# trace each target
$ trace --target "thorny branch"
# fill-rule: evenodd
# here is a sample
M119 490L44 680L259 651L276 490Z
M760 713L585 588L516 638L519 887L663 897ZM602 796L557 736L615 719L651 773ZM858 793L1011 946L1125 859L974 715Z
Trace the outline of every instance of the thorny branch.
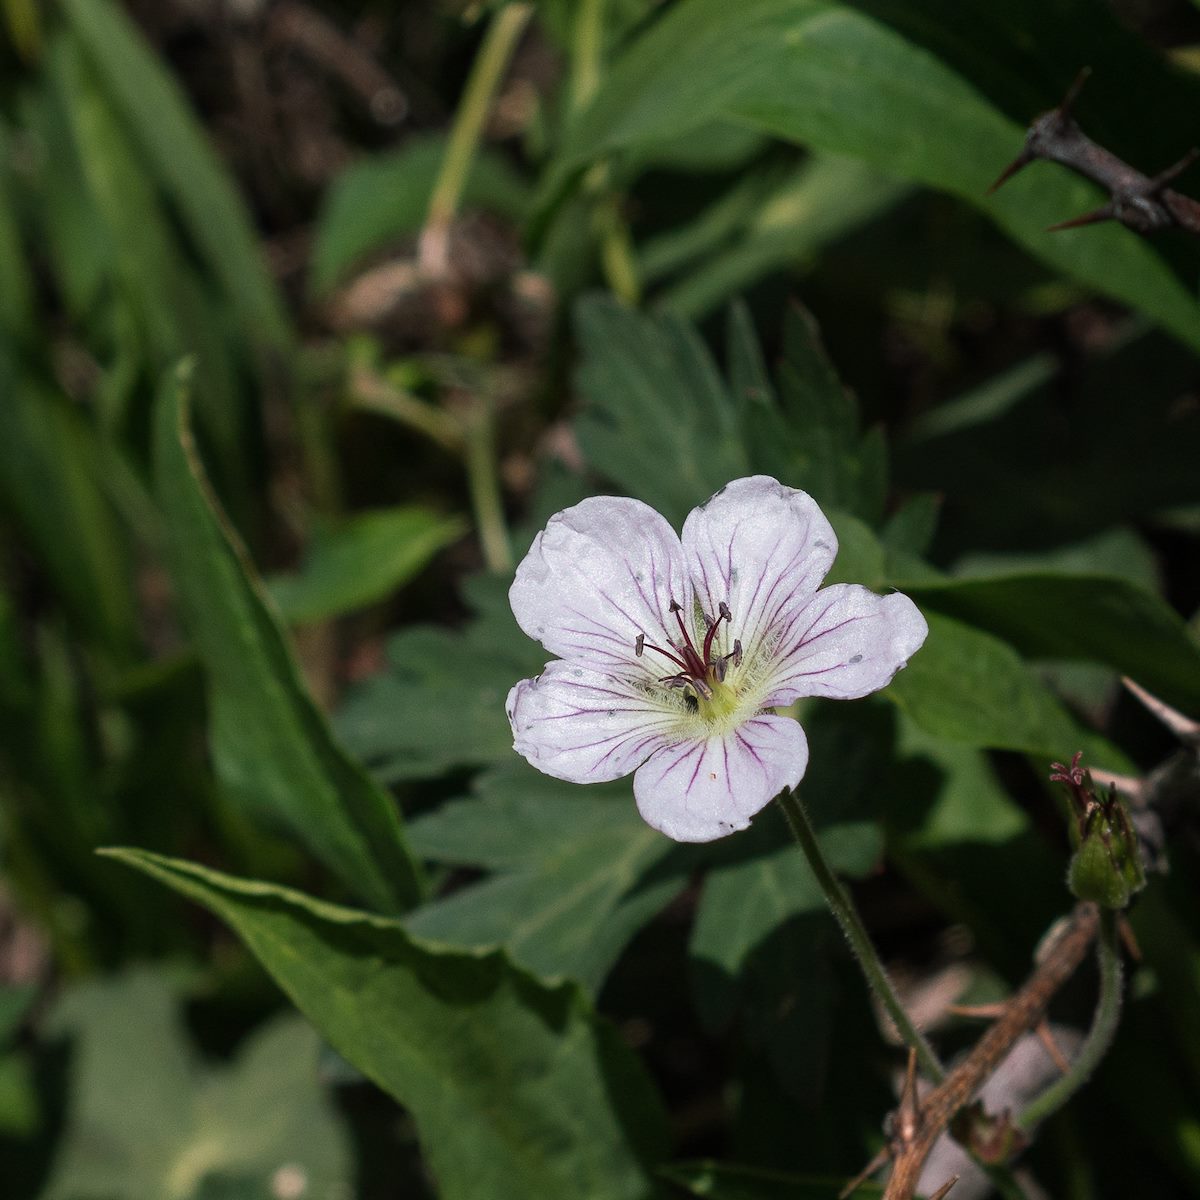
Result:
M1023 149L989 188L989 195L1034 160L1043 159L1059 163L1108 190L1111 199L1099 208L1052 226L1050 230L1062 230L1114 219L1141 234L1175 227L1200 236L1200 202L1167 187L1200 157L1200 150L1192 148L1179 161L1154 177L1146 176L1091 139L1082 130L1072 115L1072 108L1091 71L1086 67L1077 77L1063 101L1057 107L1037 117L1029 127Z
M1020 990L1004 1004L1002 1014L980 1039L966 1059L950 1071L944 1080L918 1104L913 1087L906 1086L907 1104L903 1101L888 1154L894 1164L883 1200L912 1200L924 1164L936 1141L1003 1060L1019 1038L1038 1026L1052 997L1075 974L1099 928L1099 911L1092 903L1080 903L1042 949L1037 966ZM872 1163L868 1173L880 1164Z

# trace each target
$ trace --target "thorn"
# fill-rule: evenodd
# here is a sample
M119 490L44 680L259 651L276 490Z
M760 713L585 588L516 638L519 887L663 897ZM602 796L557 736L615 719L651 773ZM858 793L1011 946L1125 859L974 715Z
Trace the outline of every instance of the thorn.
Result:
M960 1179L958 1175L953 1176L932 1195L928 1200L943 1200Z
M1063 1075L1067 1074L1070 1069L1070 1063L1056 1042L1048 1022L1044 1018L1036 1027L1035 1031L1045 1050L1056 1066Z
M1045 232L1056 232L1116 219L1114 207L1111 202L1088 213L1047 227Z
M910 1048L906 1068L905 1077L896 1114L897 1119L896 1137L905 1148L916 1140L920 1122L919 1098L917 1088L917 1055L915 1049Z
M1130 957L1135 962L1140 964L1143 960L1143 955L1132 926L1127 917L1123 915L1118 919L1118 933L1125 948Z
M1019 155L1003 170L997 178L985 191L985 195L990 195L996 192L1000 187L1021 170L1035 160L1036 156L1027 149L1023 149Z
M891 1158L889 1148L886 1146L876 1153L870 1161L853 1179L848 1182L838 1194L837 1200L846 1200Z
M1092 74L1091 66L1085 66L1077 73L1064 98L1058 106L1058 112L1063 116L1069 116L1083 88Z
M1151 694L1127 676L1122 678L1123 685L1156 717L1186 745L1200 748L1200 723L1189 718Z
M1151 179L1145 190L1147 196L1156 197L1164 190L1167 184L1172 182L1187 170L1200 156L1200 148L1192 147L1182 158L1162 172Z

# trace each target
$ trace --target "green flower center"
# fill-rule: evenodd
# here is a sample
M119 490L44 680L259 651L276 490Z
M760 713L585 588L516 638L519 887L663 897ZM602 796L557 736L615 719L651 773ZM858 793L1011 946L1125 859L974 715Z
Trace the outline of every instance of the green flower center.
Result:
M698 717L707 724L724 724L743 706L743 700L736 689L725 681L729 666L738 667L742 661L741 640L735 639L732 652L724 655L713 655L714 643L721 621L731 622L732 615L726 603L721 601L716 618L701 613L707 629L698 646L683 618L682 606L672 599L669 609L678 624L681 637L679 642L669 642L670 649L648 643L640 633L635 643L635 654L639 657L648 649L660 654L679 668L678 672L660 678L659 682L669 687L686 689L690 699L694 699Z

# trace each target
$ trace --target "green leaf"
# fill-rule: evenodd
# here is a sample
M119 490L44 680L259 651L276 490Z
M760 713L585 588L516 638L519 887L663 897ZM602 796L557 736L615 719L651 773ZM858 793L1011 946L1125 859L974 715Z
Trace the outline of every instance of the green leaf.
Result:
M1181 618L1159 597L1128 580L1113 576L1030 573L980 579L963 579L934 583L895 583L924 606L984 628L1006 640L1027 656L1060 659L1079 659L1106 664L1127 675L1175 707L1200 715L1200 647Z
M356 514L333 527L318 527L299 573L272 577L266 583L274 601L287 623L305 623L336 616L380 601L417 575L438 551L462 536L468 527L461 517L446 517L416 505Z
M210 682L213 761L221 786L247 810L281 823L357 895L380 910L397 911L413 904L421 894L421 875L407 848L394 802L335 741L325 720L306 691L284 635L245 552L211 496L187 426L181 380L169 380L158 404L155 449L156 487L167 525L175 583Z
M646 1173L664 1151L665 1132L658 1100L635 1058L608 1025L598 1020L575 985L546 986L512 965L502 953L467 953L425 943L410 935L400 923L325 904L289 890L228 877L196 865L137 850L107 851L205 906L231 926L336 1051L404 1105L415 1120L429 1166L444 1200L527 1200L531 1197L586 1196L591 1200L644 1200L654 1191Z
M1196 463L1200 458L1200 410L1176 403L1194 385L1195 356L1154 331L1138 333L1135 326L1072 366L1069 385L1034 359L1017 369L1025 383L1000 375L969 396L933 410L913 439L896 445L896 474L904 488L939 491L948 496L938 534L939 557L946 559L987 551L1041 550L1097 535L1119 523L1156 518L1163 508L1196 502Z
M457 945L476 946L502 945L518 964L544 977L568 976L597 991L627 941L684 887L696 860L646 825L637 812L628 780L583 788L541 775L509 753L511 761L479 778L471 798L452 802L410 826L413 845L423 858L446 864L490 868L490 877L421 908L407 918L406 925L416 935Z
M456 765L482 765L512 760L512 734L505 711L507 693L520 680L540 673L548 658L546 651L519 629L508 606L509 577L480 576L466 582L466 600L480 615L460 630L420 625L402 630L388 642L388 668L351 689L337 715L336 728L349 749L379 777L391 781L435 776Z
M922 729L949 740L981 747L1011 749L1067 761L1076 749L1085 748L1089 761L1122 771L1124 758L1103 740L1081 727L1037 678L1011 646L986 632L934 612L927 614L930 632L926 643L884 692Z
M606 476L659 511L678 528L689 510L732 480L751 473L738 428L738 411L707 349L690 324L668 314L657 317L643 316L602 295L583 298L575 308L576 329L583 353L576 384L589 402L575 425L585 457Z
M608 297L586 297L576 306L576 323L583 354L576 381L588 403L575 423L584 454L593 465L631 494L645 500L679 527L689 511L733 479L757 472L773 474L787 484L809 490L819 502L874 520L881 509L887 476L882 443L876 434L860 435L857 403L842 385L821 347L813 319L798 308L788 315L778 393L769 385L746 321L734 318L730 328L731 386L724 383L706 346L691 325L668 313L653 317L631 311ZM663 462L677 464L677 469L663 470Z
M673 1163L660 1171L661 1176L685 1189L693 1195L718 1200L831 1200L842 1192L847 1181L840 1178L801 1175L755 1167L707 1161ZM860 1183L853 1194L864 1197L881 1196L883 1190L873 1183Z
M702 1019L711 1030L722 1029L738 1009L745 1042L766 1056L782 1088L808 1105L817 1104L824 1089L836 997L830 953L840 943L819 885L774 804L729 846L728 861L717 861L707 876L689 948L696 1003ZM884 848L878 816L878 779L889 770L890 715L885 705L851 705L821 705L804 725L810 742L810 768L800 787L829 863L841 874L859 878L875 868Z
M10 164L12 160L12 136L6 128L0 125L0 324L6 333L27 339L34 331L33 283L23 250L17 218L15 189Z
M94 69L72 41L58 47L55 78L67 110L84 181L111 249L111 313L104 314L114 327L104 334L133 336L132 361L127 368L132 374L148 365L152 372L167 370L187 354L196 355L201 386L198 418L216 447L224 482L240 481L246 470L247 416L239 389L230 341L222 327L216 297L207 294L180 242L172 215L164 209L152 175L148 173L111 100L97 84Z
M138 140L147 166L170 199L193 244L228 296L243 328L253 338L283 350L290 344L291 333L280 297L260 257L258 243L245 210L224 169L201 131L173 77L162 67L122 8L108 0L64 0L62 10L107 92Z
M655 305L694 319L706 316L730 297L766 274L806 266L824 247L885 212L906 194L907 188L856 161L817 155L781 176L775 170L740 177L734 187L687 225L659 235L638 248L643 281L649 283L669 274L669 282L653 296Z
M1200 305L1149 245L1130 231L1110 226L1048 234L1048 225L1097 206L1099 193L1093 186L1058 168L1038 166L1017 177L991 197L986 188L1021 148L1025 129L1002 114L938 59L852 6L817 0L754 0L731 7L725 0L684 0L633 42L607 75L593 102L568 133L567 145L544 191L553 196L582 165L650 142L696 130L715 117L730 118L821 151L853 157L895 177L944 190L981 209L1039 259L1148 314L1190 347L1200 347Z
M64 995L52 1016L48 1032L73 1038L71 1096L67 1131L43 1200L158 1200L207 1196L206 1181L235 1174L256 1186L252 1194L267 1197L281 1170L305 1180L305 1195L332 1196L352 1187L352 1169L346 1140L331 1103L316 1079L320 1041L307 1022L291 1015L272 1022L247 1040L230 1066L201 1068L188 1044L177 1003L163 978L143 969L109 981L85 984Z
M330 188L317 222L308 284L313 295L325 294L364 258L421 229L427 213L430 195L445 154L446 139L440 135L411 138L397 151L364 159L338 174ZM517 221L528 209L528 187L503 156L486 150L475 156L464 186L462 205L463 209L484 209Z
M897 752L884 798L887 810L888 856L948 918L970 929L983 955L1019 980L1028 972L1028 946L1036 943L1049 923L1070 901L1064 882L1067 860L1065 835L1057 852L1003 787L988 753L927 732L902 715L898 723ZM1050 809L1057 807L1047 791L1045 802Z
M128 652L136 642L136 615L129 585L128 546L101 486L102 472L94 434L66 398L11 362L0 345L0 501L15 516L25 538L45 568L67 608L80 626L115 652Z

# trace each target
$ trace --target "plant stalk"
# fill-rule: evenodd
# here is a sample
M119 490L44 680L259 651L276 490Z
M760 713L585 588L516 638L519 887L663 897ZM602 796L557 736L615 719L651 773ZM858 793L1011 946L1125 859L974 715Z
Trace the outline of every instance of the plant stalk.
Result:
M1111 1045L1118 1025L1122 1004L1123 976L1117 927L1118 913L1111 909L1102 909L1100 916L1100 928L1097 943L1097 955L1100 978L1100 992L1091 1028L1069 1071L1032 1101L1019 1116L1017 1124L1027 1131L1061 1108L1089 1079Z
M503 510L503 503L495 455L492 401L485 393L475 399L473 409L465 423L465 453L468 484L485 562L490 571L504 573L513 568L511 545Z
M448 231L458 209L494 98L518 41L533 13L533 4L522 2L508 4L496 14L483 40L457 111L443 160L431 194L425 225L420 238L419 257L422 268L433 274L440 274L446 266Z
M802 802L794 791L786 790L776 799L820 886L830 909L850 944L868 983L895 1024L903 1040L916 1054L920 1070L932 1082L941 1083L945 1076L945 1070L932 1048L913 1023L899 1000L848 892L834 874L821 849L817 836Z

